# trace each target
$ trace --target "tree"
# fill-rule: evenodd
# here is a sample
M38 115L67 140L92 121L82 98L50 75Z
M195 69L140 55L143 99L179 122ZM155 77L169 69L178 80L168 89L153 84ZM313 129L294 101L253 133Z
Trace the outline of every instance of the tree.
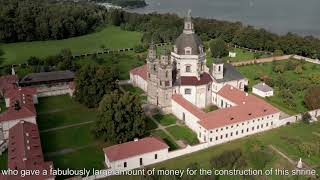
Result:
M210 45L210 49L212 56L213 57L222 57L227 55L228 53L225 41L221 38L217 38L211 41L209 47Z
M307 124L309 124L312 118L310 114L311 113L305 112L307 113L303 113L302 117L302 121L306 123Z
M284 55L283 51L279 49L278 49L274 51L273 56L280 56Z
M75 92L75 97L80 103L84 104L88 107L97 107L104 95L109 93L118 88L117 80L119 75L116 69L105 66L93 65L89 64L84 66L77 71L75 78L76 89Z
M115 91L110 94L106 95L102 100L99 105L98 112L98 119L95 124L94 131L96 137L101 138L106 141L110 141L116 143L121 143L126 142L138 137L142 137L146 132L146 119L138 96L128 93L123 94L118 91Z
M59 57L58 69L63 70L69 70L76 71L78 67L74 60L72 56L72 53L70 49L62 49L60 53L58 57Z
M319 109L320 107L320 86L315 86L317 87L312 87L307 90L305 94L304 101L309 110Z

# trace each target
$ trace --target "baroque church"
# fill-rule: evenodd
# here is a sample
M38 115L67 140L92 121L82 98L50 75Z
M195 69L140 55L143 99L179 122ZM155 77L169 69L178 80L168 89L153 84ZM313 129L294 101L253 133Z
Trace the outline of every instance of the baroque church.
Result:
M165 50L161 53L160 57L157 57L156 47L152 42L149 48L146 67L141 67L132 71L131 79L133 83L139 86L139 84L144 84L142 88L147 92L149 103L157 106L165 112L172 112L172 107L171 98L173 94L180 94L187 100L199 108L203 108L212 104L217 105L216 94L224 85L229 84L241 90L248 84L248 80L241 75L230 63L223 63L221 59L217 58L211 66L207 68L206 55L203 43L196 33L195 33L190 11L189 11L184 21L184 29L182 33L177 39L174 44L172 52L170 54ZM140 78L144 83L138 82L137 78L134 77L134 72L147 73L141 77L146 76L145 79Z
M130 71L130 79L133 85L141 88L148 94L148 103L155 105L161 109L164 113L171 113L183 122L187 126L195 132L200 142L206 142L210 146L218 144L276 127L278 121L280 116L280 111L263 100L244 91L245 86L248 85L248 80L244 77L229 63L225 63L219 58L214 59L213 63L208 67L203 43L195 32L190 12L189 12L184 21L184 29L182 33L175 42L171 54L164 50L158 58L156 48L151 42L147 57L147 64L136 68ZM202 109L210 105L216 105L218 109L210 112L206 112Z

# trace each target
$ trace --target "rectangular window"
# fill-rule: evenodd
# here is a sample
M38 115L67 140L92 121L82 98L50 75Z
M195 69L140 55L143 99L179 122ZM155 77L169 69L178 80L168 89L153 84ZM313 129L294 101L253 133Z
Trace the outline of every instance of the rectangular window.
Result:
M254 129L254 127L252 127L252 132Z
M236 135L238 135L238 131L236 131Z
M218 136L216 136L216 140L218 140Z
M186 72L191 72L191 67L192 66L188 65L186 67Z
M257 129L259 129L259 125L258 124Z
M271 122L271 125L273 125L273 122Z
M226 134L225 136L227 139L228 135L228 134Z
M212 138L210 138L210 142L212 142Z
M143 160L144 159L140 158L140 166L144 165L143 164Z
M230 136L233 136L233 132L231 132Z
M223 137L223 135L221 135L220 139L224 138Z
M268 126L268 123L266 123L266 126Z
M185 89L185 94L191 94L191 89Z
M155 154L155 158L156 160L158 156L156 155L158 154Z
M128 167L127 166L127 162L124 162L124 168Z
M244 133L244 130L240 131L243 133Z
M263 124L262 123L261 128L263 128Z

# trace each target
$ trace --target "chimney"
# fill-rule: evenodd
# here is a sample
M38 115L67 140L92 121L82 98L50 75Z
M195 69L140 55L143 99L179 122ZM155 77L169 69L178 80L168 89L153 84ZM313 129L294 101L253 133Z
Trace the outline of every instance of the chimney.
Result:
M24 156L23 161L26 161L28 159L25 157Z
M263 81L263 86L265 86L265 83Z
M27 146L27 149L30 150L30 146Z
M245 100L244 102L243 100L243 104L246 104Z
M138 138L134 138L134 141L137 142L138 140Z
M246 96L248 96L248 93L246 93Z
M233 90L233 86L231 86L230 89Z

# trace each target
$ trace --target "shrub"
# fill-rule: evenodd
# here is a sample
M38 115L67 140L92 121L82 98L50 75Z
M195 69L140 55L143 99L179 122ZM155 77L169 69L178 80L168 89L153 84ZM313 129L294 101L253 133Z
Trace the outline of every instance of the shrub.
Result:
M309 124L312 118L310 114L310 113L307 112L303 114L302 117L302 121L306 123L307 124Z

